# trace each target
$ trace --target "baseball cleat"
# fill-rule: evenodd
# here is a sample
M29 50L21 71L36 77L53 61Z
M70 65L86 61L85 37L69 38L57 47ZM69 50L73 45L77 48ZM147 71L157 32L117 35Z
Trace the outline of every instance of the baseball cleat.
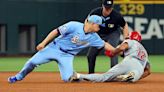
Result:
M73 75L69 78L69 82L79 82L80 81L78 77L78 74L75 72L73 72Z
M16 83L14 82L18 81L16 77L14 76L10 77L8 79L9 84L10 83Z
M132 79L133 81L135 73L133 72L129 72L128 74L124 75L120 75L116 77L117 82L118 81L125 82L131 82Z

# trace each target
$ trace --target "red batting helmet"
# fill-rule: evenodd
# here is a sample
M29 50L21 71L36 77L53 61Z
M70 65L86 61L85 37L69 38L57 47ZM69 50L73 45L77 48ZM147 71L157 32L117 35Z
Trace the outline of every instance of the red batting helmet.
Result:
M136 31L132 31L134 32L130 32L129 37L131 40L136 40L140 42L142 39L141 34L138 32Z

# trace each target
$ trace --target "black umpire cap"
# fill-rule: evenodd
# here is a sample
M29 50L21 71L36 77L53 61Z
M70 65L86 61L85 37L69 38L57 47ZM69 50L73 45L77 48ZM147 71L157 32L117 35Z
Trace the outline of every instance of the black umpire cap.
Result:
M102 4L106 7L108 8L112 8L113 6L113 0L102 0Z

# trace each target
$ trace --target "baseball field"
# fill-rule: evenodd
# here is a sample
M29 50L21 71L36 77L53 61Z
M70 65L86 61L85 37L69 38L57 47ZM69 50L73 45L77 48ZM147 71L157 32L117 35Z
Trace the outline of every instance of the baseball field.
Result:
M65 83L60 79L60 75L58 71L58 67L55 61L47 64L42 65L36 68L34 72L30 73L23 81L18 82L14 84L9 84L6 79L10 76L14 75L22 68L24 64L30 57L1 57L0 60L0 92L51 92L101 92L99 91L106 92L164 92L164 56L162 55L150 55L149 60L150 58L151 68L152 74L146 78L135 83L107 82L109 83L93 83L89 82L71 83ZM74 61L74 70L78 72L85 73L87 73L88 68L86 56L76 56L75 60ZM105 72L108 70L109 66L109 58L108 58L104 56L99 56L97 59L96 68L96 72L101 73L101 72ZM118 59L121 61L122 57Z

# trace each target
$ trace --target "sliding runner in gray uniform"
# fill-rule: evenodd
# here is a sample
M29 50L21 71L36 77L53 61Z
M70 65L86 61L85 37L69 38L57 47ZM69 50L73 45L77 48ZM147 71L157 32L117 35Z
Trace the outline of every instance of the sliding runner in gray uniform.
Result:
M117 81L122 81L135 82L144 77L148 76L150 73L150 69L148 61L148 56L147 52L144 47L140 44L141 39L141 35L137 32L133 31L135 32L131 32L129 36L130 39L128 39L122 42L122 44L116 48L111 48L111 50L105 52L107 56L112 57L120 53L122 53L124 54L124 58L123 61L112 68L105 73L101 74L79 74L77 73L72 76L72 80L77 79L82 79L95 82L100 82Z

